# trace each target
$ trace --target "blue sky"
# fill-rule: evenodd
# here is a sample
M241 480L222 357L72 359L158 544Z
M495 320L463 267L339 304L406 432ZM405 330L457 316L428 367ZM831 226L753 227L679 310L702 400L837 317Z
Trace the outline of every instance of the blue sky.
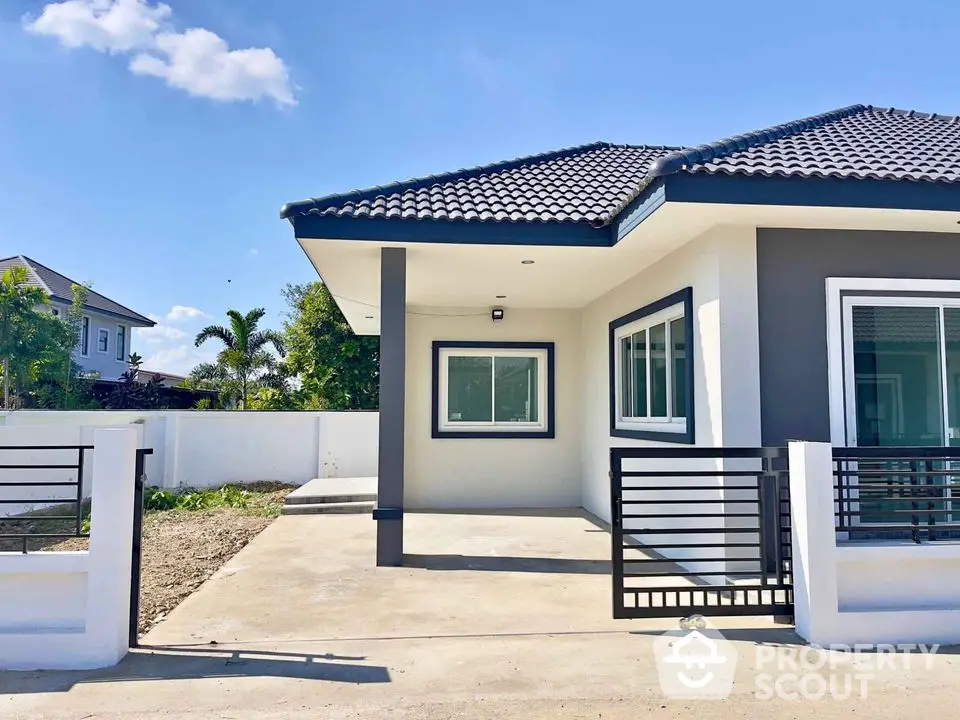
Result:
M942 1L683 2L441 1L335 3L316 0L129 0L4 0L0 5L0 255L27 254L133 308L162 320L159 329L134 340L152 368L183 373L214 350L194 351L190 338L209 316L219 320L227 308L267 307L271 325L280 326L284 283L310 281L315 274L277 210L288 201L599 140L657 144L697 144L859 102L960 115L960 87L955 56L960 9Z

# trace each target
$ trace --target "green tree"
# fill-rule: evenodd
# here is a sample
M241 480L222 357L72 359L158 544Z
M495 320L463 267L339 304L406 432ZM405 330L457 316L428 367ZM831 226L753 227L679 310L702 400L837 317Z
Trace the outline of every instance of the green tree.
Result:
M66 350L64 358L64 395L65 405L69 406L74 399L76 387L75 378L79 373L79 369L73 361L73 352L81 341L84 314L84 310L90 290L89 286L73 284L71 288L72 294L72 303L66 314L65 322L69 330L72 343Z
M128 362L129 368L134 374L135 379L139 379L138 375L143 362L142 356L135 352L128 355Z
M379 338L375 336L357 336L350 328L325 285L318 281L303 285L288 284L283 293L290 309L288 321L283 324L288 352L287 365L291 373L299 378L304 408L337 410L352 409L377 409L379 388Z
M42 308L51 301L44 290L28 283L28 274L26 268L19 266L10 267L0 275L0 358L2 358L4 408L13 408L13 399L17 398L39 379L44 372L62 364L66 354L73 349L72 337L68 325Z
M240 402L241 390L240 383L225 366L214 363L200 363L194 367L187 378L183 381L182 386L191 389L216 391L218 395L217 407L221 409L227 409L238 406ZM213 405L206 397L209 405ZM211 409L209 406L202 409Z
M250 381L275 371L278 364L276 357L268 351L270 344L282 358L285 350L283 337L274 330L259 330L259 323L266 313L263 308L255 308L244 315L232 309L226 313L230 322L230 327L211 325L201 330L196 337L195 344L198 348L210 338L219 340L224 347L217 356L216 364L218 372L222 372L236 380L239 386L239 399L241 410L248 407Z

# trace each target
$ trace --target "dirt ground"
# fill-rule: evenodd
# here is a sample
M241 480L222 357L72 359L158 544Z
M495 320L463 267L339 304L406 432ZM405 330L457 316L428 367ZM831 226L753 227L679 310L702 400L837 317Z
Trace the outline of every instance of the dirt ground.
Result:
M145 514L143 525L141 599L138 628L141 635L164 619L168 613L199 587L273 521L279 514L283 499L295 486L282 483L265 482L244 486L251 494L249 506L244 508L218 507L195 511L179 510L150 511ZM30 551L75 551L88 549L89 539L84 537L61 540L30 540ZM72 532L72 522L45 521L39 514L33 532ZM19 541L3 541L0 550L17 552L22 546Z

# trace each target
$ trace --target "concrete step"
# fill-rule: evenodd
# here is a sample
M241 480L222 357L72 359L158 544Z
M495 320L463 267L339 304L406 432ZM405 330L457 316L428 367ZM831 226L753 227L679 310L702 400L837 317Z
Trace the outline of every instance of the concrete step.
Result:
M349 513L358 514L371 514L376 504L373 500L363 502L324 502L308 504L299 503L285 504L281 512L284 515L329 514L345 514Z
M346 477L344 478L319 478L311 480L293 491L286 496L284 502L286 507L305 505L318 505L325 504L330 505L374 502L377 498L377 477Z
M377 493L351 493L315 495L300 495L296 496L288 495L284 500L284 504L288 506L322 504L332 504L366 502L376 501L377 497Z

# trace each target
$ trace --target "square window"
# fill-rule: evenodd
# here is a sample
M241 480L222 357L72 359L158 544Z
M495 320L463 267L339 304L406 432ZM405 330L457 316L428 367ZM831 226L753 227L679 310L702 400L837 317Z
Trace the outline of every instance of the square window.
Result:
M434 342L434 365L433 438L449 437L554 438L553 417L553 343L519 343L449 342Z
M692 288L687 288L610 322L611 392L611 436L693 443L692 402L692 366L690 362L689 338L692 334Z

